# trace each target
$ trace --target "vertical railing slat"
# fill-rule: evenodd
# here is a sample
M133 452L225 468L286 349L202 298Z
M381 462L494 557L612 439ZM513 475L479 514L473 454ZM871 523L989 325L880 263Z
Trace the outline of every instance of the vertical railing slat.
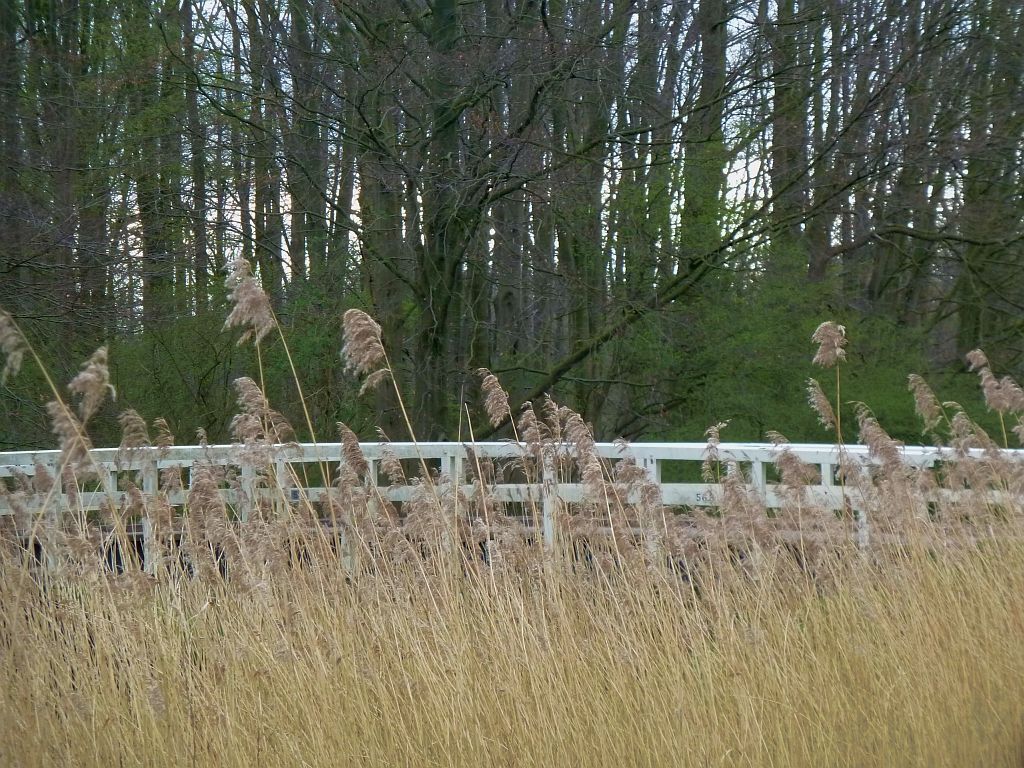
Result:
M554 457L550 451L545 451L542 460L542 478L543 482L542 489L542 534L544 546L550 549L554 549L556 537L555 522L559 500L556 471Z
M152 523L149 515L144 515L142 522L143 542L143 570L147 573L153 575L157 570L158 550L154 535ZM150 448L146 459L143 463L141 469L142 489L147 505L151 501L158 491L159 483L159 471L155 453Z
M250 462L245 462L241 465L240 486L240 496L238 506L238 510L239 520L243 523L248 522L255 508L255 469Z

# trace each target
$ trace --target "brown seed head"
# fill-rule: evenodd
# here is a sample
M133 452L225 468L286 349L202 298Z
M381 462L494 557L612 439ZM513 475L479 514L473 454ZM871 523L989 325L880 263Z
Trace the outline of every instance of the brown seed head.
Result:
M844 326L836 324L832 321L827 321L820 324L812 336L812 341L820 345L813 359L813 363L822 367L830 368L846 359L845 347L847 343Z
M243 443L247 443L259 440L263 435L263 425L259 416L250 412L243 412L233 416L229 426L230 433L235 440Z
M158 477L158 485L161 490L168 491L175 491L182 490L183 484L180 467L173 466L160 469Z
M343 335L344 341L342 355L346 362L346 371L350 371L358 375L372 374L386 359L385 353L381 340L381 327L367 313L357 309L349 309L343 315Z
M576 459L583 483L592 498L600 497L604 476L602 466L596 450L596 443L590 428L578 413L570 410L565 422L565 436L567 441L576 448Z
M0 350L6 358L4 366L0 375L0 384L4 384L10 376L16 375L20 369L26 347L25 340L10 314L4 310L0 308Z
M519 419L518 430L520 437L525 443L530 451L536 453L540 451L543 441L541 429L541 424L538 419L531 403L528 400L522 407L522 411Z
M343 454L346 464L361 478L366 477L369 472L369 465L361 449L358 438L354 432L344 423L338 421L337 425L342 442Z
M783 485L792 489L797 489L805 487L817 481L818 477L818 469L802 460L788 447L783 449L776 454L774 462L778 470Z
M339 466L337 475L333 484L337 488L341 488L354 489L362 486L359 476L356 474L348 463L344 463Z
M68 389L73 393L81 395L82 399L79 408L79 413L83 424L89 420L99 407L107 392L110 392L112 399L116 399L116 392L110 382L107 358L107 348L104 346L97 349L83 365L81 370L71 381L68 385Z
M220 492L220 485L224 479L219 469L205 463L197 463L193 465L187 503L190 526L204 531L211 518L223 517L226 513L226 508Z
M967 353L965 357L969 365L969 370L974 371L989 367L989 362L987 357L981 349L976 349Z
M242 412L231 419L230 430L231 436L243 442L247 442L260 439L263 435L263 416L270 407L258 385L246 375L234 380L234 388L239 393L238 402Z
M484 396L484 408L491 426L496 428L503 423L512 418L507 393L501 386L497 377L486 368L479 368L476 373L481 377L481 390Z
M648 476L644 467L637 464L634 458L627 456L616 463L612 469L612 477L615 482L637 487L648 480ZM618 445L620 440L624 443L624 439L620 438L614 442Z
M381 452L380 469L388 479L390 484L395 485L406 485L408 480L401 463L391 447L391 441L387 434L378 426L376 429L381 447Z
M268 401L259 386L250 377L240 377L233 382L238 393L237 403L243 412L232 419L231 427L232 433L241 441L256 440L265 440L275 443L287 442L294 439L294 430L282 414L271 408Z
M259 386L249 377L239 377L233 382L237 392L237 403L244 412L260 415L264 414L269 408L269 403Z
M1005 375L1000 381L1000 386L1006 400L1007 408L1008 412L1019 414L1024 414L1024 391L1014 378Z
M962 409L954 415L950 423L953 448L963 451L972 448L991 449L997 447L995 443L983 428L971 419Z
M541 406L541 417L548 428L548 432L555 442L561 442L563 438L563 431L562 426L569 413L569 409L558 406L549 394L545 394Z
M908 388L913 394L917 414L923 419L926 432L934 430L943 417L943 409L932 390L922 377L916 374L909 374L908 379Z
M61 464L79 464L85 461L91 448L91 443L82 426L74 414L64 403L57 401L51 401L46 404L46 409L51 421L52 431L59 439L59 444L61 452Z
M126 465L130 463L133 454L136 450L149 447L151 443L146 422L134 409L128 409L119 415L118 420L122 431L122 435L117 456L117 463Z
M152 424L157 433L155 444L157 447L165 450L175 445L175 439L173 434L166 419L162 417L157 417Z
M600 499L604 486L604 474L601 462L596 452L589 451L580 453L578 460L582 483L591 498Z
M34 466L34 473L32 477L32 491L38 494L48 494L53 487L55 481L54 478L46 466L37 461Z
M269 298L254 278L249 262L241 257L231 261L227 266L228 275L225 284L229 291L228 299L233 305L224 325L225 330L235 327L243 327L247 330L238 341L238 345L242 345L251 338L258 344L276 324Z
M808 401L813 410L816 412L822 425L828 430L836 428L836 416L831 404L826 396L817 380L810 378L807 382Z
M151 443L146 422L135 409L127 409L119 415L118 420L122 430L122 437L120 445L120 450L127 450L148 447Z
M361 395L376 388L388 378L390 374L389 368L381 368L368 375L361 386L359 393Z
M717 476L716 467L719 460L718 446L720 445L720 432L729 425L727 420L710 426L705 430L705 434L707 446L704 453L704 457L701 470L702 478L705 482L712 483L717 481Z
M1010 409L1010 403L1007 392L1005 392L1000 381L997 380L988 367L982 367L978 372L985 402L989 408L1001 414L1006 414Z
M893 469L904 466L900 450L902 444L895 440L887 433L864 403L858 403L856 413L859 429L859 440L868 446L870 455L880 460L886 468Z
M720 432L727 427L729 423L727 420L723 422L719 422L706 428L704 435L709 446L718 446L720 443Z
M566 420L565 425L566 438L568 442L574 445L581 459L586 454L591 454L596 452L596 444L590 429L579 414L571 411Z

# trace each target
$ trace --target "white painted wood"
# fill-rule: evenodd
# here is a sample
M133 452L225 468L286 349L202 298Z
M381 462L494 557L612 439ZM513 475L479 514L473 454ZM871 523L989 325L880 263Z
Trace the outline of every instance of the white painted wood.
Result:
M544 545L550 549L555 546L555 525L559 496L565 501L569 501L560 492L569 488L568 484L558 485L554 458L549 452L545 452L542 458L542 534ZM507 488L511 491L516 486L495 486L494 490L497 496L498 487Z
M159 470L166 467L188 467L202 463L236 468L242 477L241 492L224 489L221 496L244 519L259 498L272 498L276 490L254 488L255 469L241 457L238 445L135 448L128 457L114 448L94 449L90 454L102 476L117 470L139 470L146 496L156 493ZM842 509L847 498L857 508L854 490L835 485L832 472L839 460L839 450L835 445L722 443L716 447L720 461L751 464L750 490L758 494L769 507L782 505L779 487L766 481L766 468L784 448L821 471L821 483L807 487L807 501L825 508ZM663 461L702 463L708 449L705 443L636 443L625 448L613 443L600 443L596 449L603 458L613 462L630 455L661 488L664 503L669 506L716 506L722 502L722 488L719 484L662 482ZM580 502L584 493L580 484L556 482L554 455L572 456L575 448L564 444L545 452L541 476L535 484L498 484L491 490L500 501L541 502L543 536L548 545L554 544L556 510L559 503ZM466 446L460 443L390 443L386 447L400 459L439 460L442 470L469 495L476 491L465 479ZM287 462L334 465L344 461L341 443L276 445L267 449L268 459L282 477ZM20 471L31 478L37 463L45 468L59 481L59 451L0 452L0 477L9 477ZM930 467L939 462L959 459L951 449L909 445L901 449L902 459L911 467ZM528 453L524 445L512 442L472 443L473 452L480 458L518 460ZM104 492L82 494L80 502L84 510L98 509L104 497L119 505L126 494L110 483ZM370 465L368 485L377 485L377 470L386 445L379 443L363 443L361 447ZM874 461L866 446L850 445L842 447L850 459L865 468ZM393 501L409 500L409 487L381 487L380 491ZM297 495L316 503L327 490L322 486L310 485L300 490ZM178 507L185 503L186 489L167 493L169 503ZM1024 449L1000 451L1004 459L1024 462ZM51 508L64 509L68 498L55 492ZM0 496L0 514L10 514L12 510L4 498ZM968 454L971 460L983 460L985 452L975 449ZM308 483L323 482L319 472L309 473Z
M247 462L241 465L240 484L242 500L238 511L239 519L243 522L247 522L250 518L255 506L256 499L255 468L251 463Z

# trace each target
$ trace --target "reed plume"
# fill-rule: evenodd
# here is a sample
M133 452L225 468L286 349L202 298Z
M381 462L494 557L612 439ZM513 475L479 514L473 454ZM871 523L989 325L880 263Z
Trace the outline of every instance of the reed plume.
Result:
M719 457L718 447L720 443L720 431L728 426L728 422L720 422L708 427L705 431L706 447L701 468L701 475L704 482L711 483L717 482L719 473L718 469Z
M393 485L405 485L408 481L400 460L391 446L391 439L380 426L375 428L381 447L380 469L388 479L389 483Z
M151 446L151 441L148 429L145 421L135 409L127 409L118 415L118 421L121 428L121 439L118 450L116 462L120 466L125 466L131 463L132 455L140 449Z
M388 371L386 354L381 339L381 326L363 310L349 309L343 314L343 338L342 356L346 363L345 370L358 375L368 376L362 391L374 387L382 381Z
M295 437L294 429L283 415L271 407L263 392L253 379L246 377L241 377L233 381L237 392L237 402L242 411L232 419L230 427L232 434L241 441L264 441L272 443L283 443L293 441Z
M976 348L965 355L970 371L977 371L986 405L1001 416L1010 410L1010 404L1009 399L1004 391L1000 381L998 381L992 372L988 358L982 350Z
M984 429L969 417L962 409L953 415L950 423L952 438L952 446L963 455L970 449L979 449L992 450L997 448L996 444Z
M157 434L154 445L159 448L164 452L175 445L175 437L166 419L162 417L158 417L152 421L152 425Z
M545 394L541 404L541 416L548 429L548 434L554 443L558 443L562 442L564 436L563 431L563 425L569 414L568 408L560 407L549 394Z
M990 367L988 359L984 352L980 349L975 349L968 352L965 356L969 366L969 370L974 371Z
M1018 384L1016 380L1007 375L1000 380L1000 384L1006 399L1007 407L1007 412L1016 414L1024 415L1024 389Z
M49 494L54 487L55 483L55 479L46 466L37 461L34 466L34 470L31 482L33 492L38 495L44 495Z
M846 353L844 348L847 343L845 327L832 321L826 321L821 323L812 335L812 341L819 345L813 360L814 364L826 368L834 367L839 363L846 360Z
M7 380L19 372L27 346L24 338L10 313L0 308L0 351L5 355L5 363L0 375L0 384L6 384Z
M220 492L220 487L225 479L222 468L201 462L197 462L193 466L190 486L187 498L189 520L198 525L201 530L210 518L227 516L227 509Z
M58 437L61 454L60 460L61 464L83 465L88 458L92 445L81 423L72 411L62 401L54 400L46 403L46 410L51 422L52 432Z
M240 347L250 339L257 344L273 329L276 323L269 298L263 289L256 281L249 262L240 257L231 261L227 266L227 277L224 286L229 290L228 299L233 306L225 321L224 329L228 330L234 327L246 328L244 332L237 342Z
M481 390L484 396L484 409L491 426L496 428L512 417L509 403L508 394L502 387L497 377L486 368L479 368L476 373L481 377Z
M818 348L812 360L813 364L826 368L835 368L835 410L833 410L817 381L811 378L807 381L809 401L813 409L817 412L822 423L826 429L834 428L838 445L843 446L842 419L841 379L839 363L846 360L845 347L847 343L845 327L832 321L827 321L820 324L812 335L812 342L817 343Z
M766 436L772 444L780 448L774 458L774 463L778 471L783 485L793 491L798 491L817 481L819 477L819 472L817 468L805 462L794 453L789 446L789 440L781 434L775 431L767 431Z
M118 419L122 432L122 437L119 448L124 451L128 450L147 447L152 445L146 422L135 409L127 409L119 415Z
M916 374L909 374L908 379L908 389L913 395L916 413L921 417L924 423L924 432L929 432L934 430L944 417L944 411L937 397L924 379Z
M83 424L87 423L98 409L108 391L112 399L116 399L116 391L110 382L106 347L102 346L95 351L82 366L82 370L69 382L68 389L73 393L80 395L79 415Z
M366 478L370 470L370 466L363 453L357 436L344 422L338 422L337 427L340 434L345 462L359 478Z
M604 488L604 473L591 430L579 413L571 412L565 422L565 430L568 441L575 447L577 461L583 484L592 498L600 499Z
M829 400L823 391L819 382L813 378L809 378L806 383L808 396L808 403L818 416L820 423L828 430L836 428L837 421L835 412Z
M1003 448L1008 446L1007 430L1005 416L1015 413L1018 423L1012 430L1024 443L1024 391L1014 379L1008 375L997 380L991 369L988 359L980 349L975 349L965 355L971 371L977 371L986 405L998 415L1003 435Z
M864 403L858 403L855 411L860 431L859 435L860 441L868 446L870 456L877 458L889 472L904 468L904 464L901 454L902 443L893 439L885 430Z
M523 404L518 425L518 433L530 452L538 456L544 441L542 430L543 423L536 416L532 403L528 401Z

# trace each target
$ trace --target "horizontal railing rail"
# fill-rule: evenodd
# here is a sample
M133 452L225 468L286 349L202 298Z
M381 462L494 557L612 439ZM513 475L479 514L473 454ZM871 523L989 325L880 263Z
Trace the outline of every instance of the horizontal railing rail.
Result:
M69 476L61 470L62 452L53 450L0 453L0 515L16 514L19 509L56 522L61 513L130 508L141 490L143 502L159 493L172 507L186 507L196 465L226 468L234 478L217 489L237 520L244 523L265 502L321 503L346 461L342 443L300 444L93 448ZM767 508L781 508L793 500L793 490L782 486L774 465L784 451L817 469L817 479L800 489L803 504L825 510L849 510L857 515L857 541L866 546L868 531L866 505L855 483L840 484L837 470L869 472L882 461L865 445L727 443L710 446L706 443L598 443L595 450L610 470L617 461L630 460L643 470L643 480L656 486L661 503L670 507L715 507L724 505L728 484L756 495ZM539 535L548 546L555 542L558 505L584 502L589 491L575 466L576 449L572 444L532 446L508 441L466 444L443 442L399 443L361 443L360 448L367 463L364 484L392 502L408 502L423 484L392 484L383 476L385 460L393 457L405 462L408 474L417 475L424 466L449 491L455 484L470 500L481 487L471 479L478 474L477 461L494 460L521 476L514 483L497 470L485 488L490 499L523 505L526 524L540 523ZM972 450L962 453L946 447L901 446L899 459L908 467L928 469L956 462L1024 462L1024 450ZM149 519L136 513L129 537L139 537L148 571L157 558L149 552L153 542ZM1007 499L1005 491L984 489L986 504L1022 503L1020 498ZM640 501L641 491L636 483L615 487L627 503ZM928 500L950 499L973 490L933 490ZM701 469L710 457L714 482L708 482ZM171 469L179 482L160 482L163 471Z
M96 510L105 502L119 506L129 492L122 477L126 477L146 495L160 490L159 472L171 468L186 470L197 464L237 469L239 480L235 489L221 489L227 503L240 506L240 514L266 490L254 487L258 469L273 466L279 486L285 487L294 502L302 498L317 502L327 490L339 464L346 462L341 443L261 445L226 445L153 447L128 449L100 448L89 451L89 461L78 465L90 469L94 480L75 490L73 502L78 510ZM770 507L782 504L782 484L769 478L776 460L784 450L817 469L819 479L805 488L809 502L837 510L849 505L851 492L842 488L836 478L842 452L848 462L865 469L879 463L866 445L852 445L719 443L713 452L724 475L730 464L741 468L744 484ZM660 489L665 506L719 506L723 500L724 484L701 479L700 467L710 455L707 443L597 443L596 452L609 463L631 458ZM382 459L389 454L401 460L427 463L429 469L443 475L446 482L456 481L466 493L473 493L473 468L466 464L476 459L528 459L534 455L528 446L508 441L467 444L444 442L398 443L361 443L361 449L369 466L368 481L393 501L406 501L412 490L407 486L389 486L379 478ZM582 484L539 461L532 481L490 483L487 490L500 501L519 502L540 501L552 495L569 504L582 500ZM48 495L50 503L63 508L71 501L61 484L60 451L48 450L0 453L0 478L22 476L30 481L42 467L55 487ZM899 449L901 460L910 467L926 468L957 460L984 461L995 457L977 448L964 454L945 447L905 446ZM168 491L167 498L172 505L184 505L190 485L186 481L181 488ZM576 449L567 443L545 453L552 461L559 456L573 458ZM999 459L1024 462L1024 450L999 450ZM12 506L0 488L0 515L12 513Z

